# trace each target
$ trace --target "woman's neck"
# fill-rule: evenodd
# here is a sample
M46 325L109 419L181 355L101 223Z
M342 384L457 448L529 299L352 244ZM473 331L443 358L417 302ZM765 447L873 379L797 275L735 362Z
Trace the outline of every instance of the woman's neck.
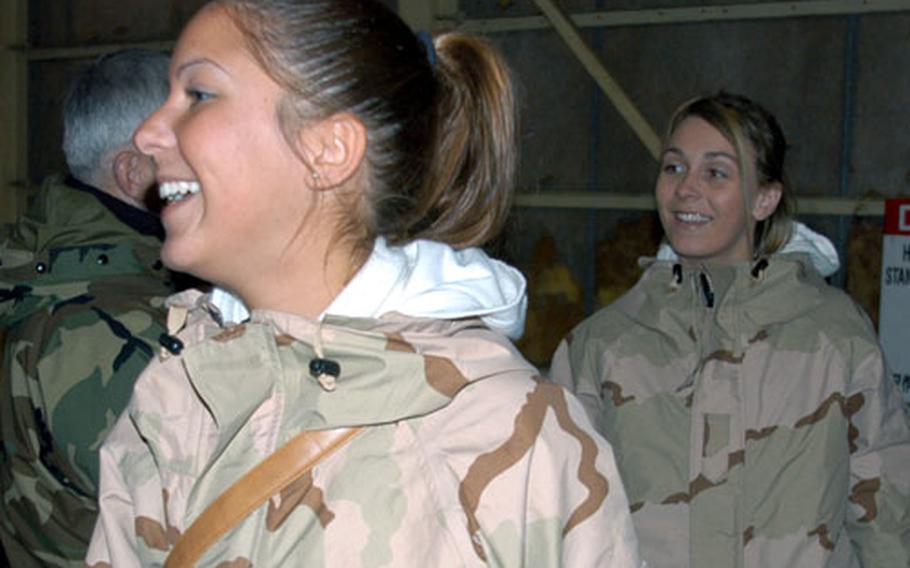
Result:
M251 310L265 310L296 314L312 319L318 319L365 262L370 251L362 251L339 240L319 251L317 246L308 248L305 254L285 254L274 270L257 274L231 287Z

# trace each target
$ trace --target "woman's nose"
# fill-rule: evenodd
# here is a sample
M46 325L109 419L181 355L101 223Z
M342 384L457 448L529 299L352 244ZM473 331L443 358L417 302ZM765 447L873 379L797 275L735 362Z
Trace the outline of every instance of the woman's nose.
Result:
M142 122L134 133L133 141L138 150L143 153L154 157L165 149L173 147L175 138L172 126L167 118L167 110L162 106L157 109Z
M679 198L688 198L699 197L701 190L696 173L690 170L685 172L685 175L681 176L676 186L676 193Z

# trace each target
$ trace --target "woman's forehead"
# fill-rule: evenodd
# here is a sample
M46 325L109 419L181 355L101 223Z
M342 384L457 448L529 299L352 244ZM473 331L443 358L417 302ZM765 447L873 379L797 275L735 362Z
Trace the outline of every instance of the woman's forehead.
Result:
M235 23L233 18L223 6L216 4L208 4L199 11L190 21L184 29L177 42L172 60L172 73L192 59L205 58L216 60L220 57L231 55L246 51L243 35Z
M695 116L688 116L678 124L671 135L668 146L668 151L673 151L685 153L695 152L716 157L731 156L734 160L737 153L734 146L721 131L703 118Z

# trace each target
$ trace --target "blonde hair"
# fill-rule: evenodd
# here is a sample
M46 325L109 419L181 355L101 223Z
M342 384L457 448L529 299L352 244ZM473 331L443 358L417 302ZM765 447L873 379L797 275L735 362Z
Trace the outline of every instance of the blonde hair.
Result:
M714 95L701 97L683 103L672 116L665 137L667 141L686 118L695 117L702 119L720 132L735 148L744 185L754 180L758 189L777 183L781 190L781 198L774 212L767 219L757 222L751 244L754 258L770 255L779 250L790 239L796 207L795 197L784 169L786 142L783 132L773 115L758 104L743 96L722 92Z

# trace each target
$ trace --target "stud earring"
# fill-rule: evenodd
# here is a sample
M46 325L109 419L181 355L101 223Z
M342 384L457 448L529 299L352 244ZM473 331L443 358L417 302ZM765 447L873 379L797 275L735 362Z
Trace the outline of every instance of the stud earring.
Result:
M314 181L318 181L320 178L320 176L318 172L317 171L313 171L311 174L311 176Z

